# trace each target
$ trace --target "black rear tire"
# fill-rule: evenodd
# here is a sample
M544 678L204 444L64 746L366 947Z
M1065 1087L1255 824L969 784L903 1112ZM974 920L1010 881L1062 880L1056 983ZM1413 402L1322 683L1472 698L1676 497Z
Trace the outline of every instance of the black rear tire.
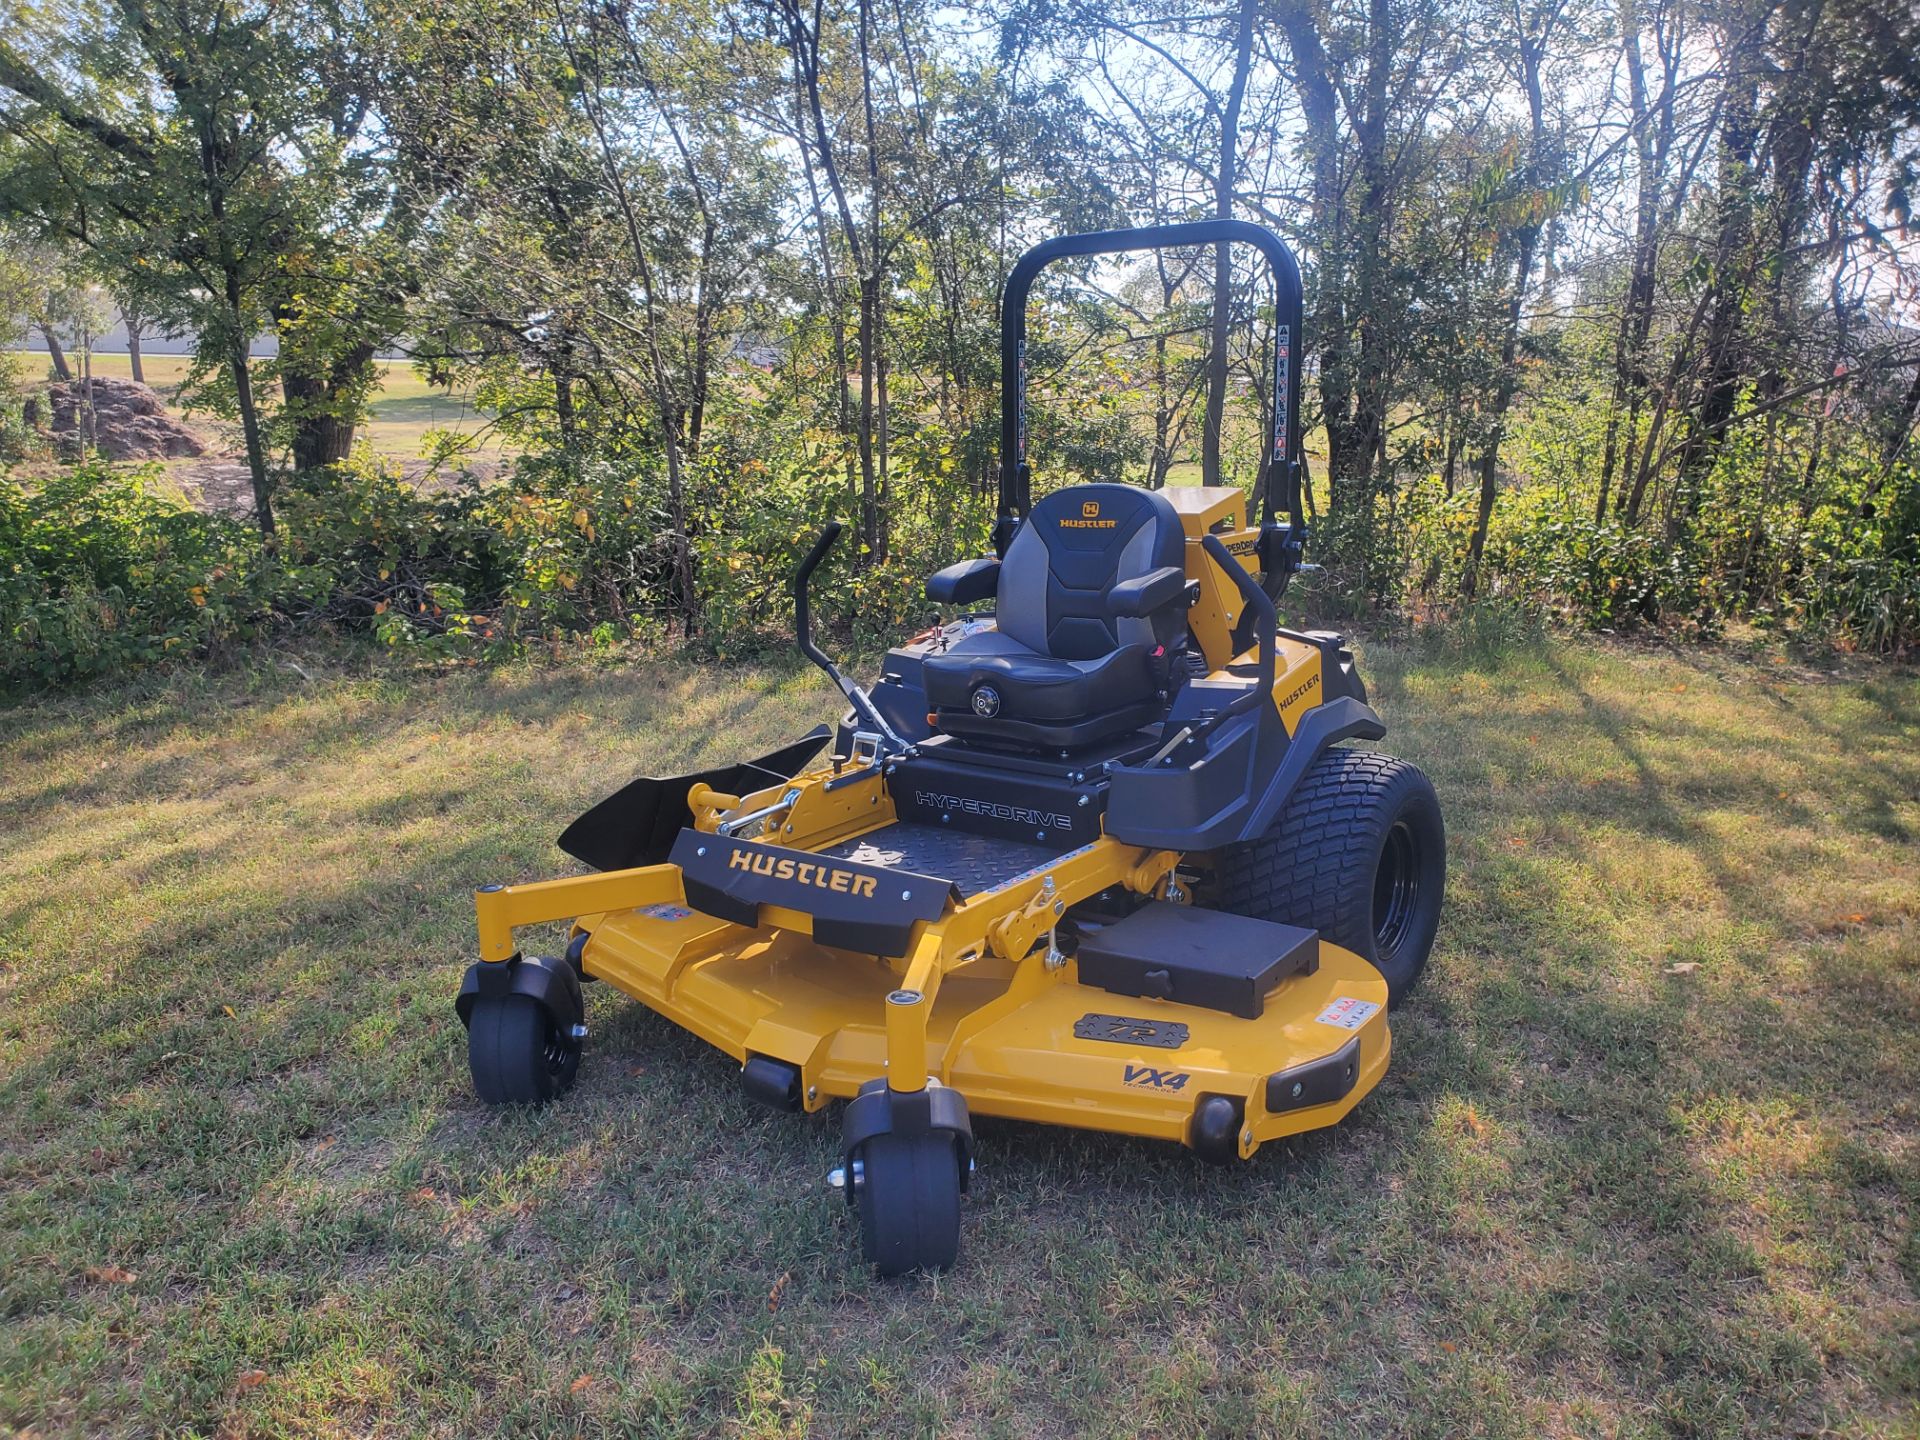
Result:
M961 1182L959 1148L951 1134L938 1130L916 1135L880 1134L860 1146L858 1196L864 1257L884 1276L899 1276L918 1270L938 1273L954 1265L959 1247Z
M1416 983L1428 960L1437 930L1445 883L1445 829L1436 793L1425 774L1408 762L1375 752L1336 748L1325 753L1308 772L1266 835L1225 849L1217 855L1215 904L1226 911L1318 930L1322 937L1367 959L1387 980L1390 1005L1397 1006Z
M488 1105L543 1103L570 1089L578 1074L580 1043L559 1029L539 1003L524 994L478 999L471 1014L468 1034L470 1071L477 1096Z

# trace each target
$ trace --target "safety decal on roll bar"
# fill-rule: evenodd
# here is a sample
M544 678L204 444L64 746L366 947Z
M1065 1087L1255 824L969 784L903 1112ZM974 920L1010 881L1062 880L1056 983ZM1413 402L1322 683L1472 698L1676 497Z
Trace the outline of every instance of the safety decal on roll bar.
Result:
M1341 997L1333 1001L1316 1017L1319 1023L1349 1031L1357 1030L1381 1008L1377 1003L1349 997Z
M1290 398L1291 333L1289 325L1276 326L1275 345L1275 362L1276 370L1273 454L1277 461L1284 462L1291 458L1288 454L1289 406Z

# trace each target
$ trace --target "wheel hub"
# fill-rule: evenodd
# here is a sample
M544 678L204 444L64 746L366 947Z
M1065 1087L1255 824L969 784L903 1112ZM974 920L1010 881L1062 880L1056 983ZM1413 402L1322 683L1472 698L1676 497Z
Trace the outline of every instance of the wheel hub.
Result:
M1411 829L1405 821L1396 821L1389 831L1379 859L1374 886L1372 913L1378 951L1383 958L1392 955L1406 936L1419 900L1419 878L1417 844Z

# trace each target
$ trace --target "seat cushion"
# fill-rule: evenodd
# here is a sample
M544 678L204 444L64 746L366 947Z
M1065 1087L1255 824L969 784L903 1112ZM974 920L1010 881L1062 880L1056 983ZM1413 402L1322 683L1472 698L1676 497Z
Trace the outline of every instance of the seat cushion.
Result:
M947 654L925 658L922 675L929 705L939 711L963 711L983 718L1068 723L1101 713L1124 710L1155 698L1156 686L1146 646L1128 644L1091 660L1065 660L1037 654L995 631L963 641Z

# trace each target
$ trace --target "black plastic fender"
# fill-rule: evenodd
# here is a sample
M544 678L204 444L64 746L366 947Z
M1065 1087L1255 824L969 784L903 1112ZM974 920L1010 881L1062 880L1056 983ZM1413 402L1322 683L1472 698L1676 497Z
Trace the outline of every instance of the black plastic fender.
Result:
M957 1090L931 1082L920 1091L895 1091L883 1077L866 1082L846 1109L843 1126L843 1153L849 1171L861 1148L869 1140L881 1134L915 1135L940 1130L951 1134L958 1146L960 1187L967 1190L973 1167L974 1146L969 1113L963 1095ZM855 1187L849 1183L844 1190L849 1205L855 1202Z
M1186 768L1122 767L1112 769L1105 832L1125 844L1190 852L1215 849L1264 834L1313 764L1333 745L1347 739L1380 739L1386 730L1374 710L1349 695L1339 695L1307 711L1290 739L1271 706L1228 720L1209 736L1204 759Z
M515 956L504 962L476 962L466 970L455 1004L462 1025L470 1027L472 1010L479 999L524 994L541 1005L558 1028L565 1032L584 1021L584 1003L578 975L565 959Z
M1215 844L1256 838L1268 830L1309 769L1325 751L1341 741L1354 738L1377 740L1385 735L1385 726L1371 707L1347 695L1329 699L1306 713L1297 727L1278 770L1259 797L1241 834L1221 837Z

